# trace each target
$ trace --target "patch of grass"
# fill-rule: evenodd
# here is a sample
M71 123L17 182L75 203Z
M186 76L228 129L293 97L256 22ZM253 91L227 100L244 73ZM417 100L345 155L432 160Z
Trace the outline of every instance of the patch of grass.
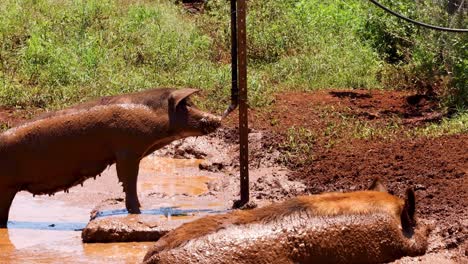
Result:
M371 7L366 15L366 22L361 31L362 38L369 42L372 46L387 63L380 75L382 84L384 87L414 89L422 93L437 94L445 106L454 109L468 107L468 46L468 35L431 30L408 23L403 22L398 18L388 14L377 7ZM417 20L432 24L455 28L465 28L468 24L468 6L462 2L450 1L405 1L383 0L381 2L396 11ZM449 3L457 6L456 10L450 7Z
M0 31L0 104L11 106L32 106L48 108L60 108L66 105L87 100L93 97L130 92L157 86L194 87L202 88L219 86L226 79L218 77L228 76L228 68L219 67L210 60L211 39L199 31L183 14L179 8L166 1L113 1L109 0L71 1L48 0L32 1L17 1L9 0L0 2L2 13Z
M289 1L255 1L249 2L248 22L248 52L251 71L262 75L263 84L263 97L272 91L297 90L310 90L328 88L374 88L379 86L376 75L382 65L378 57L368 45L360 39L357 33L364 21L358 14L365 14L360 2L347 3L343 1ZM229 20L229 11L225 1L219 0L208 1L206 13L197 20L202 30L212 35L213 39L222 40L217 42L217 47L221 57L227 57L230 49L229 38L229 31L225 29Z
M366 121L362 121L358 120L352 124L353 132L352 134L353 138L370 140L377 139L383 140L394 139L400 134L403 129L399 121L400 120L390 120L384 125L377 125L379 126L372 125L372 122Z
M0 132L2 132L7 130L11 127L6 123L0 123Z
M409 132L409 136L413 137L415 136L438 137L445 135L450 135L457 134L468 133L468 112L464 111L465 112L461 112L450 118L444 118L441 122L437 123L433 123L421 128L417 128Z
M303 165L313 160L313 156L312 152L313 146L316 141L316 135L310 130L303 127L294 127L289 128L286 134L286 138L282 144L280 144L280 148L283 149L283 153L282 157L285 164Z
M229 104L230 80L229 54L230 50L229 3L224 0L208 0L203 14L189 14L174 1L160 0L71 0L5 0L0 2L0 98L0 104L25 108L30 106L51 109L60 108L101 96L118 94L156 87L190 87L203 89L202 96L198 100L202 108L219 113ZM401 76L420 76L411 66L396 66L386 61L386 44L400 46L392 42L387 42L386 33L393 33L405 37L405 28L398 28L395 23L381 32L372 31L384 23L368 5L361 1L273 0L269 1L250 1L248 5L248 56L249 62L248 79L250 107L262 108L271 104L275 92L291 90L310 90L332 88L379 88L393 81L394 71L402 72ZM446 55L442 50L443 63L428 63L441 57L433 51L442 43L411 49L419 70L427 66L442 65L455 74L444 84L454 88L453 92L447 90L446 100L462 105L466 98L466 61L463 56L466 52L466 41L458 37L449 43L450 49ZM432 71L424 71L424 76L433 76ZM372 38L362 32L372 32Z

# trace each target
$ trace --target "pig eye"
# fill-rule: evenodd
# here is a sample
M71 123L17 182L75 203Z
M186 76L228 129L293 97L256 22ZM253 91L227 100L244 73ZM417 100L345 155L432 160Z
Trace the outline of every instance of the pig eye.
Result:
M183 100L182 100L178 103L177 108L178 109L186 109L188 104L187 103L186 99L185 99Z

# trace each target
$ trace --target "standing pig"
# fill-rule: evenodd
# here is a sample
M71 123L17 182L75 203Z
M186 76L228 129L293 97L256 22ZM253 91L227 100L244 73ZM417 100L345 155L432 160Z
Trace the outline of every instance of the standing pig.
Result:
M107 97L56 112L48 113L37 119L6 131L0 135L0 227L6 227L10 206L17 192L25 190L37 195L50 194L67 189L101 173L107 166L116 163L118 177L126 196L126 208L131 213L140 214L140 205L137 194L137 180L140 160L154 151L178 139L186 137L203 135L215 131L220 125L220 118L201 111L194 107L189 100L189 96L198 91L194 89L154 89L137 93Z
M235 263L252 264L263 263L267 264L304 263L374 263L389 262L407 255L412 256L424 254L427 248L428 228L415 221L415 202L413 190L407 190L407 198L403 200L384 191L384 186L377 181L373 185L373 190L344 193L327 193L310 196L303 196L261 208L244 211L236 211L225 214L205 217L183 225L163 237L149 250L144 259L144 263Z

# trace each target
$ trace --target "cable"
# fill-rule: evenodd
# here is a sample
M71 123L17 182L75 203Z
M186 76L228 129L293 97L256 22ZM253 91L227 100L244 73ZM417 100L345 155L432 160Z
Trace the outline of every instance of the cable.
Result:
M410 18L404 16L394 11L374 0L368 0L371 2L382 9L391 14L409 22L425 27L436 30L452 32L461 33L468 33L468 29L449 28L432 25L417 21Z

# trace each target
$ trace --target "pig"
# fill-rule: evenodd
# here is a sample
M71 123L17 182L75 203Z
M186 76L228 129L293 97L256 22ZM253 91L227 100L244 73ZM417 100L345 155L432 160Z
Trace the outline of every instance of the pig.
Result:
M255 263L281 264L288 263L374 263L389 262L407 255L412 256L425 254L427 247L428 228L415 218L415 193L409 188L404 200L386 192L382 182L375 180L370 190L341 193L334 192L308 196L300 196L286 201L255 209L234 211L224 214L208 216L183 225L162 237L147 253L143 260L144 264L157 263L240 263L246 264Z
M17 192L25 190L35 195L52 194L82 183L87 179L99 175L107 167L115 163L119 180L122 184L125 195L125 204L129 213L136 214L140 213L140 205L137 194L137 180L140 160L154 151L178 139L187 137L204 135L215 131L221 124L220 118L197 109L188 98L199 90L193 89L158 88L130 94L106 97L62 110L45 114L34 120L8 130L0 134L0 227L6 227L11 204Z

